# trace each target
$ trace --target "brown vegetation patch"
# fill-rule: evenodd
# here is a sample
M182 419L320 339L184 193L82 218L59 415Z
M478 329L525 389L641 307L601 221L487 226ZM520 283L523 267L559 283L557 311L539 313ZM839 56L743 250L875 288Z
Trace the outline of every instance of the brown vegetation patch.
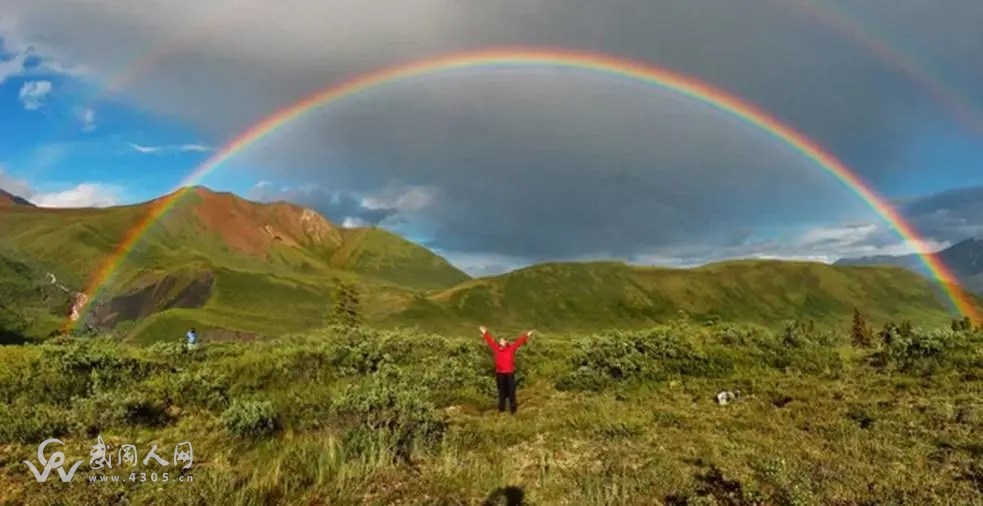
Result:
M110 327L121 321L132 321L147 317L157 312L177 308L202 308L211 296L215 276L210 272L204 272L175 293L175 289L180 281L178 277L169 275L130 293L118 296L98 305L93 311L92 315L94 327Z
M290 247L313 246L340 247L342 240L339 228L312 210L282 202L267 204L254 203L228 193L216 193L200 188L195 190L200 199L194 211L197 217L207 229L217 232L230 249L258 256L265 256L268 250L277 243Z

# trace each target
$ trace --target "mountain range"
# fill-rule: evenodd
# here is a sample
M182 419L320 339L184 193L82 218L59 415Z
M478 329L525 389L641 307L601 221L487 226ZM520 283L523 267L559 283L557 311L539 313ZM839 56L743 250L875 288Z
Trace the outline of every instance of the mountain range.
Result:
M794 318L844 322L858 306L874 321L908 318L927 323L945 322L951 315L939 288L932 281L907 269L890 266L837 266L818 263L774 261L730 261L689 269L635 266L617 262L554 262L531 266L498 276L474 279L431 251L381 228L343 228L311 210L287 202L259 203L198 186L181 190L174 205L124 256L76 326L114 330L132 340L178 339L187 327L196 326L204 336L272 336L324 326L337 282L354 283L360 294L364 320L379 326L411 325L439 331L469 331L478 324L508 328L573 329L640 326L677 317L682 310L695 319L743 321L775 326ZM141 204L95 209L56 209L36 207L23 199L4 193L0 205L0 327L6 335L36 338L56 334L82 299L79 293L134 228L145 221L161 203L159 199Z
M937 258L952 272L962 286L969 290L978 294L983 294L983 238L970 238L936 253ZM848 258L837 261L835 265L884 265L900 267L923 274L927 274L927 270L917 254L894 256L876 256L856 258Z

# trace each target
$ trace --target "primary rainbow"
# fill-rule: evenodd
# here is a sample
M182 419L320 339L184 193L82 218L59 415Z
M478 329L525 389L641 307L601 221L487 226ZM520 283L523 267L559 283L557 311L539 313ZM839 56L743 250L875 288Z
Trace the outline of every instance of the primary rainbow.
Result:
M623 77L663 88L705 103L733 115L779 139L831 174L850 188L897 231L899 235L919 249L920 259L938 281L959 312L967 316L977 318L976 310L956 286L955 278L933 254L922 250L920 238L911 226L845 165L808 138L742 99L691 77L645 63L603 54L553 49L506 48L457 53L381 69L323 89L271 114L250 127L214 153L181 182L176 191L155 202L151 210L124 238L116 250L96 272L85 291L90 304L110 281L120 265L148 230L188 192L189 188L231 158L277 129L320 107L387 85L411 78L460 69L533 66L550 68L575 69ZM83 307L79 313L84 314L88 307Z

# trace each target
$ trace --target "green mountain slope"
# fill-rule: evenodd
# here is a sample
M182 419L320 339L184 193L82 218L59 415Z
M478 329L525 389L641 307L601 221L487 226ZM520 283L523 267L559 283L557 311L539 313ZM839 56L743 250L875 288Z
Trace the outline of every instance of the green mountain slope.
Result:
M272 336L324 326L336 280L354 283L359 289L364 319L373 325L414 325L433 330L457 330L478 323L500 326L568 329L639 326L676 318L681 310L695 319L753 322L773 326L795 318L841 323L858 307L874 321L909 319L942 324L951 316L939 289L928 279L897 267L851 267L799 262L755 261L726 262L693 269L639 267L613 262L542 264L495 277L472 279L435 254L392 233L373 228L343 229L311 211L288 203L257 204L232 195L196 188L187 191L123 258L91 306L85 323L100 329L111 328L135 340L179 339L186 327L197 326L206 338ZM72 298L138 226L154 214L161 200L143 204L103 209L46 209L14 204L0 208L0 252L9 252L0 266L0 302L8 309L0 322L18 336L38 337L52 333L70 312ZM44 285L49 271L67 288L58 296Z
M424 248L396 235L376 228L345 229L343 245L332 257L331 262L333 266L360 274L391 281L401 285L431 289L445 288L469 280L469 276L452 265L441 257Z
M69 315L75 295L60 284L57 278L42 266L9 252L0 250L0 344L18 343L33 337L42 337L53 334L59 330L64 320L64 315Z
M149 231L119 265L115 288L125 289L140 272L180 268L191 262L203 262L219 267L267 272L313 273L330 271L336 268L358 272L414 290L449 287L469 277L429 251L384 230L344 230L314 212L288 203L257 204L228 193L215 193L203 188L195 188L186 192L171 209ZM23 206L7 206L0 213L0 230L5 231L2 240L11 247L37 258L58 262L80 275L94 272L130 233L147 219L159 205L159 200L143 204L103 209L46 209Z
M329 306L333 278L349 279L363 287L367 315L376 314L369 305L377 302L383 308L399 307L399 301L408 301L414 292L448 288L469 277L427 250L383 230L347 230L336 226L315 212L285 202L258 204L230 194L195 188L183 193L174 205L117 263L112 277L93 304L88 323L103 328L122 322L141 320L124 326L139 330L150 325L170 330L191 321L218 328L270 334L321 325ZM80 291L137 227L151 217L163 202L159 200L143 204L102 209L48 209L23 206L6 206L0 209L0 245L21 255L58 266L71 289ZM10 295L4 299L15 304L34 304L28 300Z
M622 263L553 263L530 267L499 276L473 280L425 299L417 299L409 309L395 317L403 321L454 320L475 323L503 324L522 327L591 328L640 325L675 318L681 310L698 320L742 321L773 325L797 318L834 323L849 318L855 306L875 321L914 319L918 321L944 322L950 317L948 307L938 288L929 280L903 269L891 267L837 267L816 263L772 261L736 261L715 264L693 269L674 269L630 266Z

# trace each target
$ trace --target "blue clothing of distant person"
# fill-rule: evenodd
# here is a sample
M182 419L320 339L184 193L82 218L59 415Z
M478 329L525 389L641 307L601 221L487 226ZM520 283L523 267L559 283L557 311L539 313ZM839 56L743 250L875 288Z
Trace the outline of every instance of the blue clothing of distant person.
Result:
M192 347L196 346L198 342L198 338L196 330L193 328L186 333L187 346Z

